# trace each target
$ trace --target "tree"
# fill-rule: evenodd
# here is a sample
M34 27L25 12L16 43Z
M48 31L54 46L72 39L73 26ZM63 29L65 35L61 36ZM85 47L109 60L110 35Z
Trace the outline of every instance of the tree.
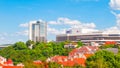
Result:
M115 67L116 68L115 65L116 60L115 60L114 56L115 57L114 53L104 50L101 50L97 52L96 51L95 55L92 56L86 59L88 60L86 62L87 68L114 68Z
M27 49L27 47L24 42L23 42L19 41L21 42L16 42L13 46L14 49L17 50L22 50Z
M106 41L108 42L104 42L106 43L99 47L102 49L111 48L119 48L119 46L115 44L117 43L113 41Z
M9 47L4 48L1 50L0 51L0 55L4 57L9 58L12 53L13 55L15 51L13 47L11 46L7 46Z
M27 47L31 47L31 50L34 44L34 41L29 40L27 41L26 42Z
M26 64L30 64L26 62L29 61L40 60L44 62L45 62L45 60L49 57L56 55L68 55L68 54L71 50L72 49L68 49L64 48L64 46L65 42L58 42L60 43L52 42L47 43L41 42L37 42L39 43L34 44L34 48L33 49L29 49L27 46L29 46L31 43L32 42L28 40L26 43L26 46L25 43L23 42L17 42L14 44L1 50L0 51L0 55L6 58L9 58L13 60L14 62L14 64L20 63L24 63L25 61ZM31 64L30 65L31 67Z
M115 68L119 68L120 64L120 56L119 52L116 56L115 54L115 61L116 59L115 64Z
M83 43L80 41L77 42L78 44L77 48L83 46Z
M60 64L53 62L49 62L48 64L48 68L62 68Z

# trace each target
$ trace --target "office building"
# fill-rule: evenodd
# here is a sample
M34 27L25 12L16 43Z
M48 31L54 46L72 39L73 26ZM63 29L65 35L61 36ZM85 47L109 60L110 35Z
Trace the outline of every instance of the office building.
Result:
M100 31L102 32L98 31L94 32L82 33L81 31L75 30L71 29L73 30L67 31L66 30L66 34L61 34L56 36L56 41L59 42L65 41L68 40L76 42L80 40L85 44L90 44L91 42L95 42L101 44L103 44L107 41L114 41L118 43L120 43L120 32L108 32L102 31L104 32Z
M43 21L31 21L29 24L29 40L31 40L35 42L46 42L47 40L47 23Z

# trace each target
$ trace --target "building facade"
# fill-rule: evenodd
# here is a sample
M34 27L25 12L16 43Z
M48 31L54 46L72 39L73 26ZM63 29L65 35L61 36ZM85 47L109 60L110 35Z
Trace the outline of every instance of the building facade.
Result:
M120 43L120 32L96 32L82 33L75 33L69 32L71 33L61 34L56 36L56 41L59 42L68 40L76 42L80 40L85 44L92 43L90 42L95 42L101 44L103 44L107 41L114 41L118 43ZM68 31L67 30L67 32L68 32Z
M29 24L29 40L31 40L35 42L46 42L47 40L47 23L43 21L31 21Z

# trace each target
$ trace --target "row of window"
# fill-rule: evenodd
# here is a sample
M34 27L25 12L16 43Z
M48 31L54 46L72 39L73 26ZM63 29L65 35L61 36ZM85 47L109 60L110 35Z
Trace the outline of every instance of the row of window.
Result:
M68 40L72 41L83 40L120 40L120 37L113 37L111 36L112 37L107 37L101 36L102 37L97 36L99 37L95 36L96 37L92 36L60 36L59 38L59 35L56 39L56 41L63 41Z

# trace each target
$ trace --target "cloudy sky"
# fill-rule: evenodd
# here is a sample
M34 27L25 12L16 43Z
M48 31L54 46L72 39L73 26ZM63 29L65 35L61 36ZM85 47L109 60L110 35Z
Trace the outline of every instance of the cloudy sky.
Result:
M94 30L114 31L119 31L120 29L120 0L0 0L0 44L14 43L18 41L24 41L28 40L28 24L30 21L39 20L43 20L47 22L48 24L48 40L55 40L55 35L60 34L66 32L64 31L73 27L76 27Z

